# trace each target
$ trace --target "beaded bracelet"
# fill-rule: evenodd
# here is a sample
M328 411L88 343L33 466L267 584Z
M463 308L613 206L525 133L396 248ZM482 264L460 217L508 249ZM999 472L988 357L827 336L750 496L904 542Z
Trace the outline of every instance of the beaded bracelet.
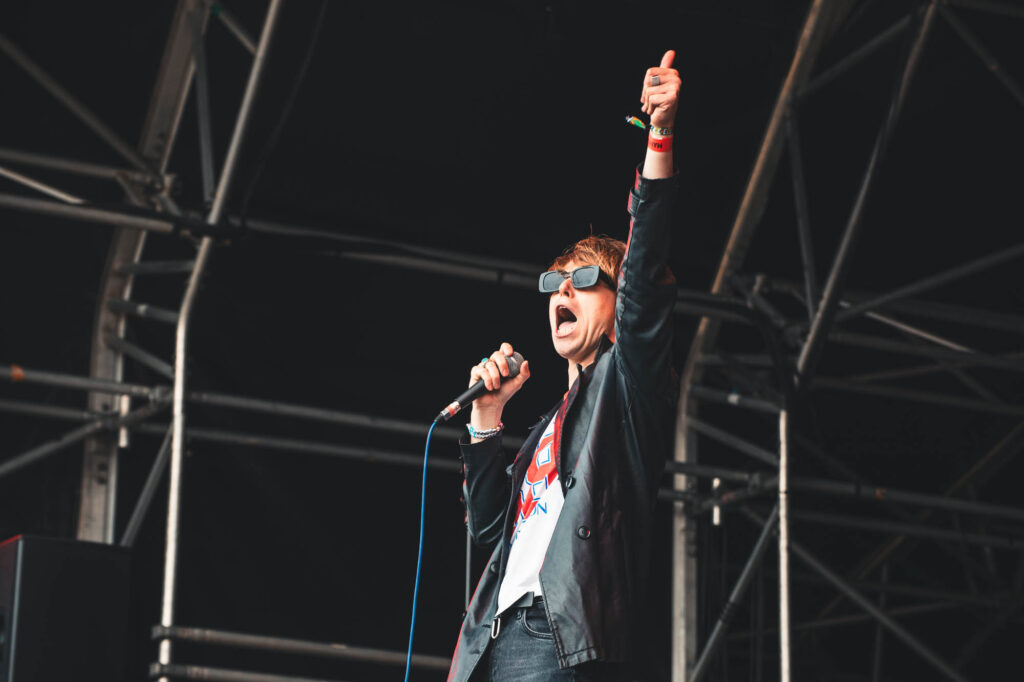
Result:
M474 428L471 424L467 423L466 427L469 434L472 438L485 439L496 435L502 431L504 427L503 423L499 421L498 425L496 427L489 429L483 429L479 430Z
M674 129L670 127L659 127L652 125L649 128L649 132L655 135L664 137L673 135Z

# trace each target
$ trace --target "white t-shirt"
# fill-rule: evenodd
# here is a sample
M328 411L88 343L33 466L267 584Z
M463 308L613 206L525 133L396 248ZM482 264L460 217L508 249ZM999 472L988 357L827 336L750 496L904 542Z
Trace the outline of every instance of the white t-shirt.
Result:
M542 435L524 480L517 505L517 516L511 538L506 572L499 590L497 613L502 612L526 593L531 592L538 596L542 593L539 574L554 528L563 505L564 499L555 464L555 433L557 418L551 418Z

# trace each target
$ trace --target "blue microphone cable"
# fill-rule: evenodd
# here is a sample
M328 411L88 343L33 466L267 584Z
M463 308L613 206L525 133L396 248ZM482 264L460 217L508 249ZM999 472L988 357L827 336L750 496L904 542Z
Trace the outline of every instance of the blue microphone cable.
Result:
M410 673L417 604L424 540L425 501L426 489L427 467L431 435L439 420L435 420L428 431L424 453L421 493L419 538L418 554L417 558L411 621L409 635L405 676L405 682L408 682Z

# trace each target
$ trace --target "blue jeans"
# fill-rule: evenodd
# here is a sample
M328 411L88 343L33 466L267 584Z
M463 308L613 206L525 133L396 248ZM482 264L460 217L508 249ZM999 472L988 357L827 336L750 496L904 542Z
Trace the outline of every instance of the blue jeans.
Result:
M543 603L539 601L529 608L516 608L502 618L498 637L491 641L485 667L489 675L486 679L492 682L616 682L633 679L623 675L618 666L602 663L590 663L567 669L559 669L553 635L550 629Z

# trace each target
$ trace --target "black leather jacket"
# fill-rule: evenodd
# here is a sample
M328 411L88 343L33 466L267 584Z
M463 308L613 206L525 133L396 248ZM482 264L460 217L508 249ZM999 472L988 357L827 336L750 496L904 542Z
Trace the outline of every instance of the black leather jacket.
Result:
M565 498L539 577L560 666L564 668L595 660L628 661L637 655L636 625L644 608L656 490L672 446L677 389L671 371L672 310L676 294L675 282L666 266L670 243L671 209L676 193L676 179L647 180L639 172L627 206L632 217L627 253L619 275L615 315L615 345L603 338L595 361L580 372L570 391L556 463ZM477 544L497 544L464 619L448 678L449 682L469 681L488 644L500 585L505 573L508 543L514 520L514 492L519 490L544 426L553 416L557 406L535 426L510 467L506 467L499 437L461 446L470 534Z

